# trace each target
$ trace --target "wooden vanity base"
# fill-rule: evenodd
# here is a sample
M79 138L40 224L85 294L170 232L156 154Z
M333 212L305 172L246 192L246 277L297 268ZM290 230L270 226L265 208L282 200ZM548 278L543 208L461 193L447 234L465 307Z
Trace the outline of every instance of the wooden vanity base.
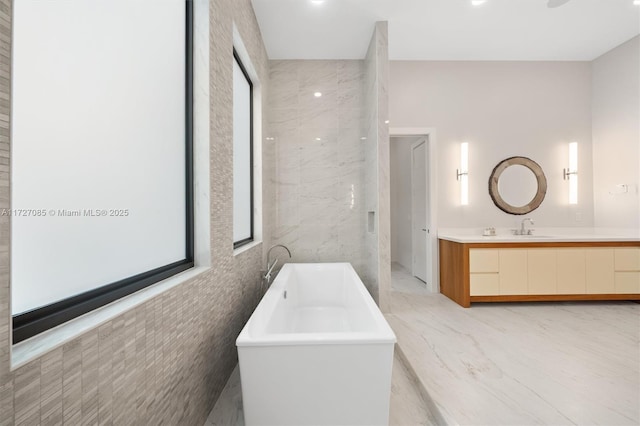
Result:
M439 239L440 274L440 292L463 307L470 307L472 302L502 302L583 301L640 300L640 241L618 242L547 242L481 243L461 243ZM550 276L550 281L562 290L556 294L536 293L532 290L537 274L541 274L541 268L527 268L527 260L539 253L534 249L548 249L543 252L553 259L557 248L562 260L553 260L548 269L542 268L542 272ZM471 295L481 291L471 289L471 276L490 283L495 289L493 294ZM470 253L471 249L490 249L491 251L481 251L490 258L486 265L477 262L473 269L470 265ZM497 261L492 263L491 259L498 259L499 253L501 258L510 259L512 254L516 254L518 259L523 259L526 268L519 269L505 262L504 266ZM600 273L612 291L600 293L588 287L588 281L601 280ZM604 257L606 262L602 265L581 258L581 256L593 257L594 254ZM562 289L566 285L574 285L573 294L563 294ZM507 283L516 290L518 294L509 294ZM514 279L510 278L514 271L521 274ZM577 282L566 284L567 277ZM561 271L556 274L555 270L551 271L554 267ZM631 250L616 250L616 249L636 248ZM579 281L584 277L585 284ZM601 248L606 250L588 250ZM571 264L577 260L577 266Z

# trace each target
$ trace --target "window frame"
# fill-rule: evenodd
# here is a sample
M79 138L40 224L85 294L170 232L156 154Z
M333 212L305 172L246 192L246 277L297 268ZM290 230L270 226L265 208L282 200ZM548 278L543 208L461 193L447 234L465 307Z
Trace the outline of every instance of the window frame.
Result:
M238 65L249 85L250 93L250 100L249 104L250 112L249 120L250 124L249 134L250 136L249 140L250 166L249 168L250 172L249 182L250 181L249 189L250 195L250 233L249 237L233 242L233 248L237 249L254 241L254 167L253 163L254 159L254 127L253 123L254 117L254 100L253 83L244 65L235 48L233 50L233 56L234 60Z
M192 0L185 0L185 7L185 153L185 258L181 260L96 288L39 308L12 316L12 344L18 343L138 291L194 267L194 201L193 120L194 115L193 94L194 71L193 66L193 30L194 26L193 11L193 4Z

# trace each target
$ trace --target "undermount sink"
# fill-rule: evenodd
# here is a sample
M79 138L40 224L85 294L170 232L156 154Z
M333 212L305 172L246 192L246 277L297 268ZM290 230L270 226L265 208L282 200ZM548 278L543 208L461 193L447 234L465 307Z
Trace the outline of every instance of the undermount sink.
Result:
M534 234L528 235L520 235L506 234L502 234L504 235L499 235L493 236L493 238L500 239L509 239L507 240L516 239L549 239L554 238L553 236L543 235L538 235Z

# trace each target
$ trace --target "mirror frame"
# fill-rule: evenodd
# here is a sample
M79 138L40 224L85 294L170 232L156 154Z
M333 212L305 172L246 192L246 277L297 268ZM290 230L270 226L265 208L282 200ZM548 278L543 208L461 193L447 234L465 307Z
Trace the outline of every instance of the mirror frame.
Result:
M515 215L522 215L527 214L538 208L541 204L545 197L547 189L547 181L543 171L539 164L527 157L516 156L508 158L498 163L491 173L489 180L489 193L495 205L501 210L507 213ZM519 207L508 204L502 197L499 192L498 182L501 175L506 169L513 165L520 165L526 167L533 172L536 178L538 188L535 196L528 204Z

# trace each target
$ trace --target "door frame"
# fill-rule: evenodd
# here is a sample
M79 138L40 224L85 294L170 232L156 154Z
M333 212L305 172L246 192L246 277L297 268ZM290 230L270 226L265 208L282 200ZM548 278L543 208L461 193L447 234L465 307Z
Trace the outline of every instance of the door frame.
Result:
M389 137L405 137L409 136L424 137L427 143L426 156L426 165L428 169L428 181L426 199L428 203L428 215L426 223L430 231L428 240L430 243L430 249L426 252L431 254L427 259L427 269L431 279L427 286L430 292L435 293L440 292L439 271L439 261L437 231L437 202L438 198L437 183L437 149L437 144L436 129L431 127L393 127L389 129ZM391 205L391 199L386 201Z
M419 156L415 155L415 150L423 144L425 148L425 156L424 161L425 173L428 181L428 153L429 141L428 137L419 137L416 141L411 144L411 228L412 250L412 275L419 279L416 273L416 258L415 253L416 243L416 224L417 220L415 214L415 178L415 158ZM432 280L432 277L426 272L430 271L430 262L428 259L430 251L429 248L429 244L431 238L428 219L426 220L425 223L427 227L428 238L425 241L425 255L428 257L424 259L425 263L425 277L427 287ZM426 184L425 186L424 201L426 205L426 211L427 219L429 214L428 205L429 207L429 192Z

